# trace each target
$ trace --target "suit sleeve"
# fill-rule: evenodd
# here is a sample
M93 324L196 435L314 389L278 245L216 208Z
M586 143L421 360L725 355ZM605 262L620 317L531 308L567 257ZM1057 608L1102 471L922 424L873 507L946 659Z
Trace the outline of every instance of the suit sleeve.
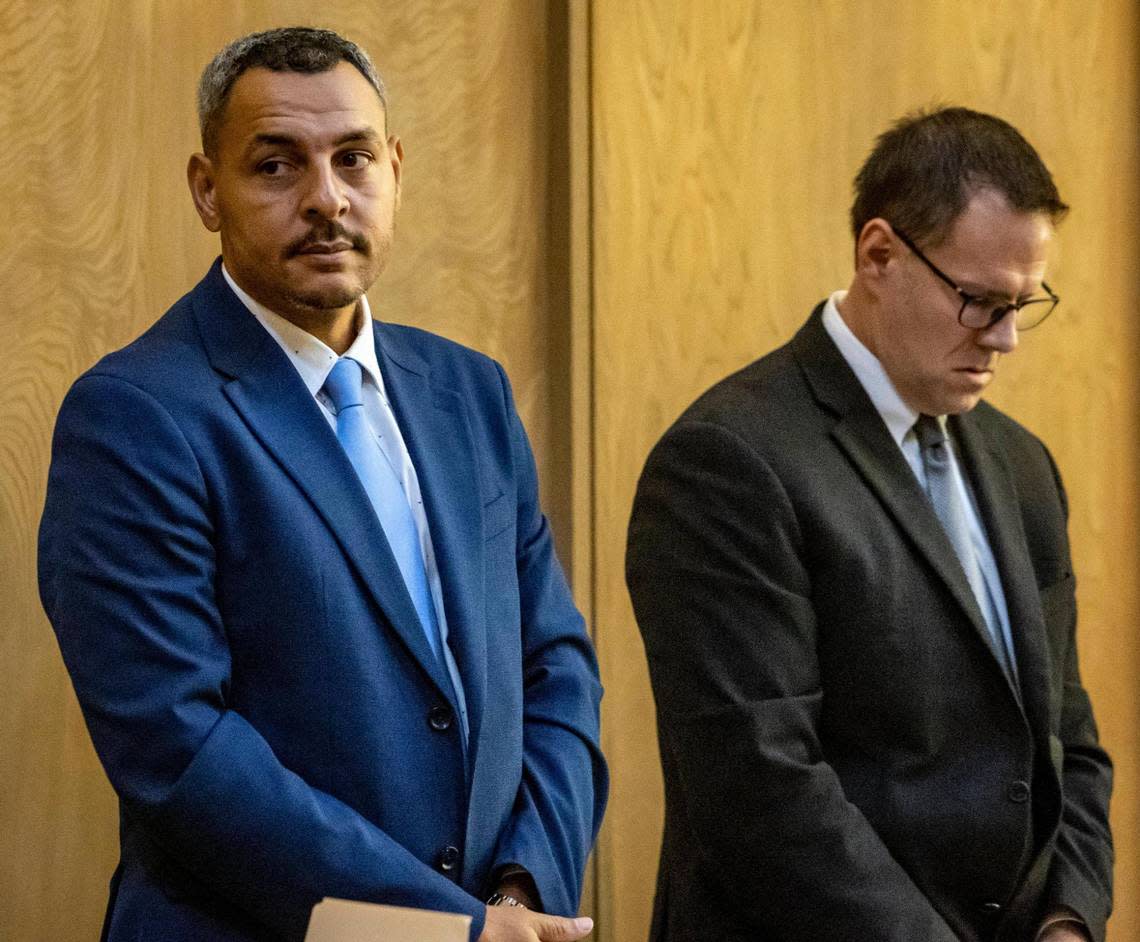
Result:
M685 831L672 839L690 844L720 885L718 894L757 935L801 942L833 937L841 925L843 937L898 942L952 942L956 935L891 854L861 812L846 800L839 780L823 754L818 731L822 701L809 557L789 495L771 467L731 432L714 424L689 421L675 426L652 452L637 491L629 533L627 578L650 669L670 805L679 810L672 821Z
M1090 701L1080 677L1076 638L1075 581L1069 578L1057 588L1066 593L1064 603L1073 616L1068 621L1066 653L1061 681L1061 705L1059 731L1062 755L1059 771L1062 785L1062 815L1042 906L1042 914L1068 907L1081 916L1096 942L1103 942L1112 899L1113 844L1109 828L1108 810L1112 784L1112 764L1101 747ZM1065 492L1057 469L1046 451L1065 518L1068 510Z
M600 825L608 792L608 773L598 745L601 689L594 652L556 557L549 526L539 507L536 468L527 438L514 406L508 382L500 367L517 488L517 575L519 588L523 677L523 772L513 812L499 839L495 869L511 863L525 868L535 880L544 912L569 916L577 913L586 861Z
M473 915L473 939L482 930L484 907L345 804L311 786L280 763L263 737L238 713L226 706L232 664L215 594L214 536L220 521L193 452L172 417L147 393L117 378L90 374L75 385L63 404L57 424L39 547L40 591L98 753L128 817L141 823L155 845L232 903L287 938L301 938L311 906L325 895L433 908Z

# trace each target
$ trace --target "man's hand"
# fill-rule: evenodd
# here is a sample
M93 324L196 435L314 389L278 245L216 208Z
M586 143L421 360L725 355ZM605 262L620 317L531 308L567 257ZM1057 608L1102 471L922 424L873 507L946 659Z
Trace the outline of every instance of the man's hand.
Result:
M521 907L499 906L487 906L485 926L478 942L574 942L587 936L593 928L593 922L589 917L566 918L536 913Z

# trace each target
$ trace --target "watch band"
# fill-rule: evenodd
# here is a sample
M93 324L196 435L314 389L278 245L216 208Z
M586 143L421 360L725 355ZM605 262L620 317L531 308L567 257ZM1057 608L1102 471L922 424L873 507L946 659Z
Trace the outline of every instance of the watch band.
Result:
M522 908L526 908L523 903L511 895L496 892L486 899L486 904L490 906L498 906L502 905Z

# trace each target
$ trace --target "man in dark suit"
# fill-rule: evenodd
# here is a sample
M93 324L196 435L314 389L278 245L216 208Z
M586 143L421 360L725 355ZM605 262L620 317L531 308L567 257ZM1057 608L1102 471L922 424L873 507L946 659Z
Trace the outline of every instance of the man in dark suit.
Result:
M1101 748L1078 668L1065 495L1053 461L1039 439L979 398L1020 331L1040 324L1058 301L1044 279L1048 246L1065 206L1035 150L1005 121L963 109L945 109L904 119L882 136L857 178L853 218L856 270L849 289L820 304L790 343L716 385L684 413L654 448L639 484L630 529L626 572L655 691L666 792L666 822L652 936L656 940L885 940L901 942L1102 940L1111 903L1110 762Z
M204 152L191 157L188 182L204 225L221 234L222 256L199 284L132 345L103 359L71 388L59 415L40 543L40 590L100 757L121 801L121 861L113 880L104 939L221 940L300 939L312 905L325 895L471 914L473 941L579 939L591 921L574 918L586 859L603 810L608 779L597 745L600 689L594 654L556 558L538 499L534 461L501 367L482 355L418 330L371 321L365 291L385 265L398 201L403 148L388 132L383 87L365 53L328 30L286 29L244 37L223 50L207 68L198 93Z

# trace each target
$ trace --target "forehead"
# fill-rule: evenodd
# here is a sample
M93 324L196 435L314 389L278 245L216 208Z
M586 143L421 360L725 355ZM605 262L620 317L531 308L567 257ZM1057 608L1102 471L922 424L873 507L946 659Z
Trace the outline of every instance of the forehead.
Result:
M1024 290L1024 282L1043 278L1055 227L1045 213L1019 211L1010 207L1004 196L992 190L982 190L973 195L962 213L953 223L947 237L938 247L939 258L948 266L953 265L958 276L973 274L976 288L991 288L997 291L1011 290L1015 293Z
M257 135L278 134L309 136L336 133L342 129L368 126L380 133L384 126L384 108L376 91L363 75L348 62L340 62L333 69L318 73L281 72L259 67L250 69L240 75L233 85L219 130L219 142L223 148L228 144L242 145Z

